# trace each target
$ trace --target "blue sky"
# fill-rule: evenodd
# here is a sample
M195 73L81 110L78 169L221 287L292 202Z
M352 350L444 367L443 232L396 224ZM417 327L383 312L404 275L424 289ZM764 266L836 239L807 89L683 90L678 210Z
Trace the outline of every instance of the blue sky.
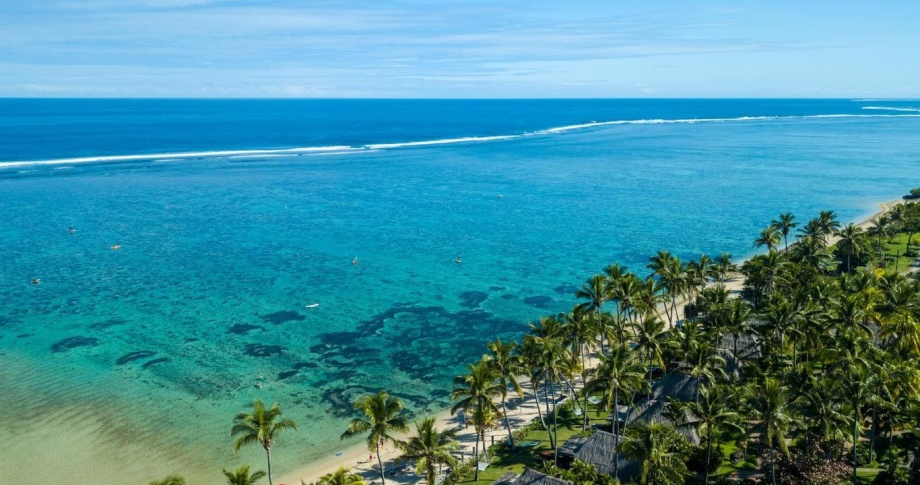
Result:
M641 1L494 1L128 0L5 0L0 3L0 97L440 97L445 98L578 97L920 97L920 2L914 0L868 1L779 0L758 2L705 0Z

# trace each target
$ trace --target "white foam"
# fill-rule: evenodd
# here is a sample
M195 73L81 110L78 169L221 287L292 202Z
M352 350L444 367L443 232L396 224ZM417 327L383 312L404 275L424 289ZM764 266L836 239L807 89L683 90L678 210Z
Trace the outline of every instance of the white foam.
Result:
M528 136L557 134L572 131L607 126L630 125L685 124L787 120L821 118L863 118L920 117L920 109L909 108L864 107L864 109L891 109L897 111L917 112L919 114L835 114L772 116L746 116L730 118L644 119L599 121L549 128L542 130L511 135L451 138L393 143L367 144L359 147L343 146L306 147L282 149L208 151L151 154L145 155L122 155L53 159L49 160L0 162L0 169L26 166L136 161L175 162L193 159L222 157L231 159L308 156L343 155L393 149L467 143L475 143L510 140Z
M310 153L328 151L359 150L353 147L345 146L328 146L326 147L307 147L284 149L246 150L234 150L164 153L154 154L120 155L68 158L33 161L20 161L0 162L0 168L5 168L25 166L67 164L116 162L154 160L162 161L182 159L245 156L269 156L274 155Z
M901 112L911 112L920 113L920 109L907 107L902 108L900 107L875 106L866 106L861 109L868 110L881 110Z
M519 137L521 135L502 135L500 136L466 137L460 138L441 139L421 141L380 144L368 144L363 147L370 149L387 149L409 147L438 145L462 143L482 142L508 140Z

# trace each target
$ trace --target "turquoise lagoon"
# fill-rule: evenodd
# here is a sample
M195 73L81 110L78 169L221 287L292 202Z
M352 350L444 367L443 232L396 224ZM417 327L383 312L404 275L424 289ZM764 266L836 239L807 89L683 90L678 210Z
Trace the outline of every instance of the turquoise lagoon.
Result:
M289 471L350 445L338 440L351 415L350 402L359 395L386 389L402 398L415 417L440 412L449 405L450 378L479 356L490 339L517 340L538 317L572 309L574 288L615 261L641 273L649 255L666 248L685 258L727 250L739 258L750 255L752 238L778 214L790 210L803 220L833 208L844 221L860 220L920 183L920 102L835 100L469 101L196 101L6 100L0 123L0 278L0 405L18 416L0 429L0 467L13 482L67 480L75 484L141 483L177 472L197 483L220 482L220 468L264 464L260 448L232 454L229 433L232 417L257 398L278 403L302 429L282 436L274 452L277 471Z

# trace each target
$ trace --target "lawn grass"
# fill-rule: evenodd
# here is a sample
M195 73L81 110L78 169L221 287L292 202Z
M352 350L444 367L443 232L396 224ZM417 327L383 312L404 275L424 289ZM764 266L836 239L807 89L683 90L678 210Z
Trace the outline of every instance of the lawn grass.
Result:
M907 242L908 234L904 233L900 233L888 240L885 244L884 256L886 261L887 267L893 270L896 268L902 272L912 267L916 258L903 256L907 248ZM919 247L912 243L911 249L916 252ZM915 243L917 238L915 234Z
M488 485L507 472L523 473L525 467L540 469L542 465L540 454L545 451L552 451L548 430L534 430L525 437L523 441L539 441L538 446L527 448L518 447L513 450L506 446L501 446L499 450L491 456L490 465L486 470L479 472L479 480L474 480L475 470L471 472L462 479L460 483L478 485ZM581 434L582 417L575 417L569 410L559 412L558 425L558 446L562 445L566 440L575 435ZM609 423L606 419L608 413L603 411L598 412L596 406L588 405L589 428L596 423L609 428ZM547 425L552 426L552 421L548 419Z

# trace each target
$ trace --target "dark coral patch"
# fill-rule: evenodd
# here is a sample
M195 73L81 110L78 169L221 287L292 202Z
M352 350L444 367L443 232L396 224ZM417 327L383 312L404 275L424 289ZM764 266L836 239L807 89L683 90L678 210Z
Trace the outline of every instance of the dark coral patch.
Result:
M278 355L284 353L284 347L277 345L267 345L255 343L250 343L245 346L247 355L254 357L268 357Z
M135 360L144 359L151 356L155 355L155 352L146 350L136 351L128 353L122 356L116 360L116 365L122 365Z
M30 337L34 335L33 333L23 333L25 334L20 334L15 337L19 338L25 338Z
M317 364L310 362L297 362L292 365L293 369L312 368L317 368L318 366Z
M292 321L302 321L306 319L306 317L297 312L287 310L260 316L265 321L277 325Z
M517 296L513 294L504 294L500 297L504 300L512 300L517 299Z
M574 295L579 288L573 285L567 284L558 286L553 289L557 294L564 295L570 295L568 296Z
M460 293L461 302L461 306L468 308L477 308L484 302L488 299L488 294L484 292L474 291L468 291Z
M265 327L254 325L241 323L237 323L228 328L228 333L239 335L244 335L251 331L256 329L265 330Z
M286 371L283 371L278 374L278 379L280 380L284 380L298 374L298 370L290 370Z
M56 353L69 350L80 347L91 346L97 346L99 341L97 338L91 337L76 336L63 339L52 344L50 348L53 353Z
M495 285L493 285L489 287L489 291L496 292L498 292L506 290L507 288L503 286Z
M122 325L128 323L128 320L116 319L109 319L109 320L98 322L88 325L87 329L96 330L101 330L116 326Z
M144 363L141 367L145 369L153 365L161 363L169 362L170 360L171 359L164 357L160 357L162 358L153 359L149 361Z
M538 295L524 298L524 303L533 306L537 308L546 309L551 309L553 304L556 303L554 299L548 296Z

